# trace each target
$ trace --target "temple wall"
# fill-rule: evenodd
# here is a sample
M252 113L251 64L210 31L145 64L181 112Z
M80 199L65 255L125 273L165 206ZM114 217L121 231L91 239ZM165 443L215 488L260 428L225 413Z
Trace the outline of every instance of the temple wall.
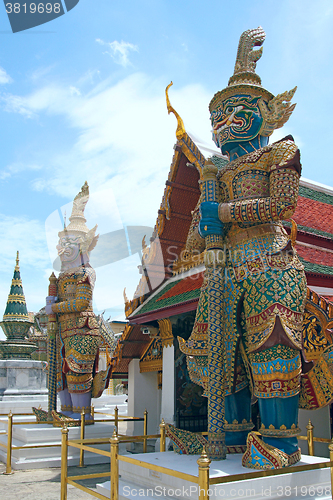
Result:
M129 389L128 394L128 416L142 417L145 409L148 411L148 434L155 434L160 431L158 430L161 401L161 390L158 389L157 384L157 372L150 372L140 373L139 359L134 359L129 363L128 372L128 385ZM127 433L129 435L143 435L143 422L128 422Z
M162 396L160 421L164 419L166 423L174 424L175 415L175 390L174 385L175 373L174 350L174 345L163 348L163 361L162 384Z

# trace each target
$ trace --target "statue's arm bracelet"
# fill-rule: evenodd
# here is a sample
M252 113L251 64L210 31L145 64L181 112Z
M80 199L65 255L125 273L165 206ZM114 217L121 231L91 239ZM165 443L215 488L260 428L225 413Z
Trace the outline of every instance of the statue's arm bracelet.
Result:
M219 217L222 222L242 222L263 223L273 221L285 220L291 217L295 210L297 205L299 182L299 175L296 171L289 168L279 168L278 170L274 170L270 175L269 196L260 198L241 200L219 204Z
M69 300L56 303L52 305L52 311L55 313L61 313L78 312L86 310L91 300L92 296L92 292L90 284L86 282L79 285L76 290L75 298Z

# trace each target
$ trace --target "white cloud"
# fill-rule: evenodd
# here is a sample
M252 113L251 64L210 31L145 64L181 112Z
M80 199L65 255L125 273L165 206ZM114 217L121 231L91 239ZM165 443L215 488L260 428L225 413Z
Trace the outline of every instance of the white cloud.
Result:
M46 245L45 236L45 231L43 226L38 220L30 219L24 215L18 216L7 216L0 213L1 254L0 265L0 272L7 272L12 266L17 249L24 256L25 265L30 266L36 269L43 270L49 262L49 258Z
M0 84L12 83L12 79L2 67L0 67Z
M142 224L154 225L173 153L172 147L175 142L176 118L172 115L168 116L165 101L165 82L153 81L144 74L136 73L112 85L104 82L87 95L72 93L68 86L52 84L44 87L25 97L15 96L21 106L12 107L11 111L38 116L43 114L63 116L71 129L77 130L77 140L69 149L65 147L56 155L50 155L45 147L38 160L44 167L40 175L32 180L32 187L39 191L47 191L73 199L84 181L88 180L92 193L102 188L113 189L123 221ZM190 85L180 89L173 87L170 91L170 98L173 105L183 118L185 124L190 123L195 135L213 146L211 139L209 116L207 106L210 96L201 85Z
M70 86L69 88L72 95L79 95L77 96L81 95L81 93L79 89L73 86Z
M17 174L27 170L34 171L38 171L42 169L42 166L37 164L33 164L18 162L17 162L8 166L2 170L0 170L0 180L3 180L16 175Z
M30 95L20 97L21 109L11 109L19 113L23 107L26 114L36 116L39 122L45 119L45 115L61 117L68 127L77 133L77 139L70 146L66 146L56 154L45 147L38 154L38 163L44 167L30 183L35 190L63 196L70 202L78 192L86 179L89 183L91 199L87 206L86 213L90 229L97 223L100 234L117 230L122 224L154 227L173 155L173 146L176 141L175 133L177 125L175 117L167 113L164 90L167 82L152 79L143 74L136 73L114 84L104 80L88 94L71 93L69 86L57 84L42 87ZM99 268L95 291L96 295L95 301L98 309L123 304L122 292L125 286L130 298L140 279L137 267L137 257L132 256L109 266ZM190 123L194 134L210 144L211 136L207 103L211 97L201 85L189 85L182 88L173 87L170 91L170 99L174 107L181 115L185 124ZM54 219L48 232L49 254L46 243L33 257L42 253L43 270L39 278L45 282L44 269L50 267L49 252L53 259L60 222ZM39 294L42 307L47 283L35 290ZM27 233L22 233L22 240L29 239ZM112 297L107 289L112 283ZM68 219L72 206L66 209ZM9 253L10 257L15 250L14 246ZM45 239L45 227L41 231ZM34 164L33 159L29 157L30 164ZM96 193L97 201L93 202ZM56 206L52 210L61 209Z
M1 96L0 99L4 102L5 106L4 109L8 112L13 112L21 114L28 118L32 118L33 117L33 113L32 111L28 109L25 98L19 96L8 94Z
M56 65L55 63L52 64L47 66L43 66L38 68L32 72L30 76L31 80L35 83L39 82L51 73L51 71L55 69Z
M96 42L100 44L108 47L108 49L105 53L109 54L114 61L116 63L124 67L126 67L131 64L129 60L129 55L130 51L134 51L138 52L138 47L130 43L122 41L120 42L116 41L110 42L106 42L100 39L96 39Z

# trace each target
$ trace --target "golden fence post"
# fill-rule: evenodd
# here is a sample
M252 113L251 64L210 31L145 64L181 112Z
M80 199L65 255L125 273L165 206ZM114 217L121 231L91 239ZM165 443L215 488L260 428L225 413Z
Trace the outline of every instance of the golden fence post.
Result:
M94 406L92 403L91 408L91 412L92 418L94 421Z
M119 439L116 430L114 430L113 434L110 440L111 463L110 464L111 468L110 472L111 486L110 496L111 500L118 500L119 478L118 480L119 470L118 458L119 444Z
M118 434L118 410L119 412L117 405L114 410L115 418L115 426L117 434Z
M144 414L144 436L148 436L148 413L147 409L145 409ZM144 437L143 446L143 453L146 453L147 451L147 439Z
M309 422L307 426L306 425L307 433L308 450L308 454L311 456L314 456L314 450L313 431L314 427L311 422L311 420L309 420Z
M8 436L7 443L7 453L6 470L5 474L12 474L11 464L12 454L12 437L13 417L11 410L8 415L8 425L7 432Z
M85 413L84 409L82 409L81 416L81 420L80 439L83 440L84 440L85 436ZM80 450L79 468L80 467L85 467L84 462L84 451L81 447ZM83 444L81 441L81 445Z
M199 500L209 500L208 489L209 491L209 468L211 461L208 457L204 446L203 448L201 456L197 461L199 467L198 482L199 496Z
M160 435L161 433L160 442L160 452L165 452L166 450L166 444L165 427L165 422L163 418L162 419L161 423L159 427L160 427Z
M62 433L61 440L61 495L60 500L67 500L67 472L68 450L68 428L64 426L61 430L61 435Z

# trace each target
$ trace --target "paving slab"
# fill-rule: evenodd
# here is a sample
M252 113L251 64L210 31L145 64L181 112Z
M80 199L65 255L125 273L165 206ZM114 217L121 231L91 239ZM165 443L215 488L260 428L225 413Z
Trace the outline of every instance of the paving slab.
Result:
M60 468L30 469L32 470L16 470L12 475L4 475L5 469L5 465L0 462L0 496L1 500L60 500ZM83 468L73 467L68 467L68 475L71 476L82 474L86 474L110 472L110 464L98 464L96 465L89 465ZM96 498L70 485L67 485L67 500L87 500ZM96 484L101 482L101 478L91 479L82 481L81 484L96 491Z

